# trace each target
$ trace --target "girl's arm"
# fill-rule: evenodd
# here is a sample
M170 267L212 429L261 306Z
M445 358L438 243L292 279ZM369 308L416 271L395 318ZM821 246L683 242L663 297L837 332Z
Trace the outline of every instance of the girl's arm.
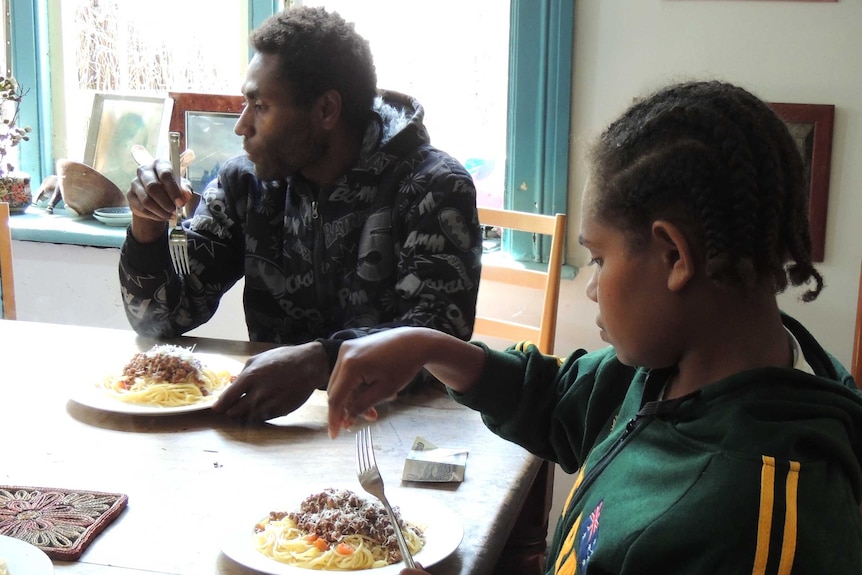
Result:
M334 438L343 427L347 427L362 413L394 395L406 386L423 367L449 388L461 393L467 392L478 380L485 362L485 353L483 349L434 329L405 327L391 330L343 342L339 351L338 359L330 377L328 388L329 418L329 434Z

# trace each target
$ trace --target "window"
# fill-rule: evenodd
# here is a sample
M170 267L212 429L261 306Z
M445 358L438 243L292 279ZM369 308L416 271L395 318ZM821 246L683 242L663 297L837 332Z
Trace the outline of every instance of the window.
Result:
M33 145L25 151L28 170L43 176L53 172L54 159L60 158L83 159L94 93L101 92L142 96L164 95L170 90L238 93L248 58L247 39L250 21L269 4L268 16L275 9L273 2L224 0L150 0L145 11L138 4L113 0L15 0L12 16L16 31L28 29L21 22L30 19L37 30L48 30L48 34L24 35L13 38L14 61L21 84L37 86L41 95L33 124L39 124L41 154ZM18 45L47 42L47 48L29 53ZM166 25L165 16L170 14L176 21ZM49 99L47 94L63 94Z
M52 61L61 65L52 67L51 86L63 86L64 100L53 102L54 134L53 148L55 156L79 160L83 157L94 94L107 93L140 96L164 96L167 91L202 91L214 93L239 94L239 79L244 76L247 59L248 9L244 3L233 0L149 0L147 9L142 11L138 3L121 0L63 0L58 9L60 38L52 37ZM168 14L177 24L165 23Z
M378 68L379 86L415 95L426 109L426 119L434 144L460 159L475 176L481 204L543 213L566 212L570 86L574 0L512 0L508 3L483 0L444 0L430 4L405 3L399 0L293 0L297 3L323 4L355 22L359 32L369 39ZM89 108L72 92L102 89L98 84L79 87L70 66L48 66L48 48L67 41L48 33L48 23L62 21L64 28L84 0L33 0L16 0L12 15L12 59L19 82L33 88L21 121L34 127L38 134L22 152L24 168L36 175L52 174L55 157L75 156L85 140L80 121L56 111L60 102L88 118ZM212 0L202 10L184 9L191 2L170 0L171 9L134 11L138 19L149 13L167 14L180 12L177 25L151 25L146 29L167 28L170 32L204 30L212 36L217 27L229 26L221 45L237 45L245 49L247 32L279 8L281 3L273 0L219 0L230 7L222 9ZM236 77L234 90L223 84L212 91L238 91L243 73L228 67L227 75ZM528 241L518 256L541 261L542 255ZM166 81L147 89L189 89ZM216 23L203 24L200 14L216 14ZM125 0L102 0L96 4L126 6ZM123 50L115 49L105 56L116 57ZM49 94L65 94L60 98L50 98ZM411 16L412 5L420 12ZM54 142L45 136L54 133Z
M380 88L404 93L416 98L424 110L424 121L434 145L456 157L472 173L477 189L479 206L503 207L505 171L509 27L509 2L502 0L449 0L421 4L421 13L412 15L402 0L304 0L302 4L320 6L339 13L349 22L354 22L358 32L369 41L375 64Z

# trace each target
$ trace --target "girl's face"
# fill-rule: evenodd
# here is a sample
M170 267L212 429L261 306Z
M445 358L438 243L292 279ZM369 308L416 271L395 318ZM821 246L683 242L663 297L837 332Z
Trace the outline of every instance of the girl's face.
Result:
M674 365L677 360L673 353L674 295L668 288L667 267L667 244L653 237L644 248L635 250L628 246L624 232L608 225L598 218L594 207L597 190L588 183L583 199L579 241L590 253L593 275L586 288L587 296L598 304L599 310L596 320L602 340L614 346L619 359L625 364L638 367L657 368Z

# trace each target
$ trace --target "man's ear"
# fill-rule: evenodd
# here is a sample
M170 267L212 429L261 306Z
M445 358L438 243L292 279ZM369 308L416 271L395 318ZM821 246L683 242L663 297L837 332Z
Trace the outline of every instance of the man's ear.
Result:
M342 100L341 95L337 90L331 89L319 96L315 103L315 109L319 116L320 124L323 129L332 130L336 125L341 117L342 109Z
M695 274L695 264L693 251L688 239L679 227L667 220L656 220L652 226L652 232L662 256L662 260L667 269L667 284L670 291L678 292L690 283Z

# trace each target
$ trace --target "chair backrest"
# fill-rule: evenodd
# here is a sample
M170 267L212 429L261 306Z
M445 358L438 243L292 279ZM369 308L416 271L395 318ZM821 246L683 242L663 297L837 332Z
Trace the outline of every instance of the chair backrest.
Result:
M482 309L481 301L474 328L473 339L480 339L482 335L509 341L513 343L526 340L531 341L545 354L553 354L555 341L566 223L566 214L546 215L478 207L480 225L520 231L551 237L550 251L547 271L541 271L514 266L509 262L495 261L491 258L483 258L481 281L497 282L543 290L541 313L537 324L517 322L513 317L491 317L490 312Z
M862 388L862 272L860 272L860 285L859 283L856 311L855 331L852 356L851 369L851 373L856 383L857 387Z
M8 203L0 202L0 312L0 316L4 319L16 319L14 284L12 261L11 231L9 225L10 212Z

